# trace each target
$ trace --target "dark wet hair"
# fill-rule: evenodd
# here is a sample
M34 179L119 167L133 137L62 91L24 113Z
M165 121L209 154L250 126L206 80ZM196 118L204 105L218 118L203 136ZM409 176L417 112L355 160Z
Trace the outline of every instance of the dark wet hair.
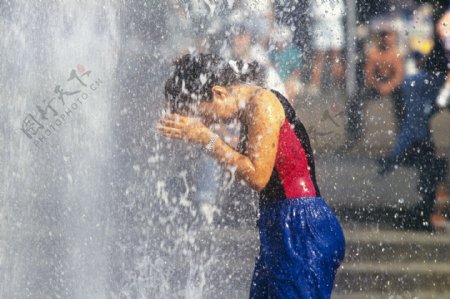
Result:
M165 95L171 106L171 110L174 112L188 105L199 102L212 100L212 87L216 85L227 86L239 83L251 83L260 84L263 71L256 61L249 64L239 61L231 60L227 61L214 54L186 54L174 62L175 69L165 83Z

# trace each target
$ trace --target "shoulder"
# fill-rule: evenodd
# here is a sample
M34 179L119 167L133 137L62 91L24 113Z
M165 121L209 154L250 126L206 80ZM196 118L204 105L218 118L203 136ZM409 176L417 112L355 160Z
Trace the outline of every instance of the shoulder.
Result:
M269 90L262 88L256 88L254 94L250 98L248 103L249 107L250 116L261 118L267 118L272 120L272 121L281 125L284 121L286 116L283 107L278 99L276 95Z

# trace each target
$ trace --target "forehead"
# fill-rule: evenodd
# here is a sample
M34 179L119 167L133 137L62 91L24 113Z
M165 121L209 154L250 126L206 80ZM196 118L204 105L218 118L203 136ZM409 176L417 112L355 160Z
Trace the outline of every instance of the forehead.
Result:
M194 114L200 111L205 111L211 110L211 109L214 104L215 106L214 101L198 101L200 102L181 103L178 105L176 110L179 112L189 113L190 114L194 113Z

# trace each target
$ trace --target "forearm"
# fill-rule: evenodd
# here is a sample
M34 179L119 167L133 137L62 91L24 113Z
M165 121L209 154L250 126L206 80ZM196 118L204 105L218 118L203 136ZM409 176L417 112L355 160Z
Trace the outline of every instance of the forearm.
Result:
M257 175L256 167L250 159L250 158L244 155L239 153L222 140L218 138L207 152L217 161L225 168L230 168L234 170L236 176L242 179L254 190L259 191L266 185L262 182Z
M248 183L254 190L259 191L265 187L269 180L275 163L278 140L278 134L285 116L282 112L282 106L277 102L280 105L275 107L269 106L248 107L252 113L252 117L259 120L258 124L249 126L247 136L249 145L245 155L236 151L223 141L198 119L175 114L171 114L164 118L160 119L160 124L159 129L163 136L173 139L180 139L192 144L202 145L206 152L209 154L222 165L232 170L238 176ZM275 97L275 95L270 94L266 95Z

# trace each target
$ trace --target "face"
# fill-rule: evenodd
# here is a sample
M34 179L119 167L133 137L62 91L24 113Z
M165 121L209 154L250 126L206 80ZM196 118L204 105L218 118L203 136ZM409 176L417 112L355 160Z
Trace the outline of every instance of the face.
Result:
M227 89L223 87L217 87L215 86L212 93L213 95L212 101L203 101L199 103L191 105L186 110L182 112L180 110L180 114L195 116L202 118L204 122L208 124L221 122L223 123L227 123L233 120L237 117L239 109L238 105L233 96L229 93Z
M383 48L389 48L394 47L397 41L397 37L395 32L387 31L380 33L380 37L379 38L380 42L380 46Z

